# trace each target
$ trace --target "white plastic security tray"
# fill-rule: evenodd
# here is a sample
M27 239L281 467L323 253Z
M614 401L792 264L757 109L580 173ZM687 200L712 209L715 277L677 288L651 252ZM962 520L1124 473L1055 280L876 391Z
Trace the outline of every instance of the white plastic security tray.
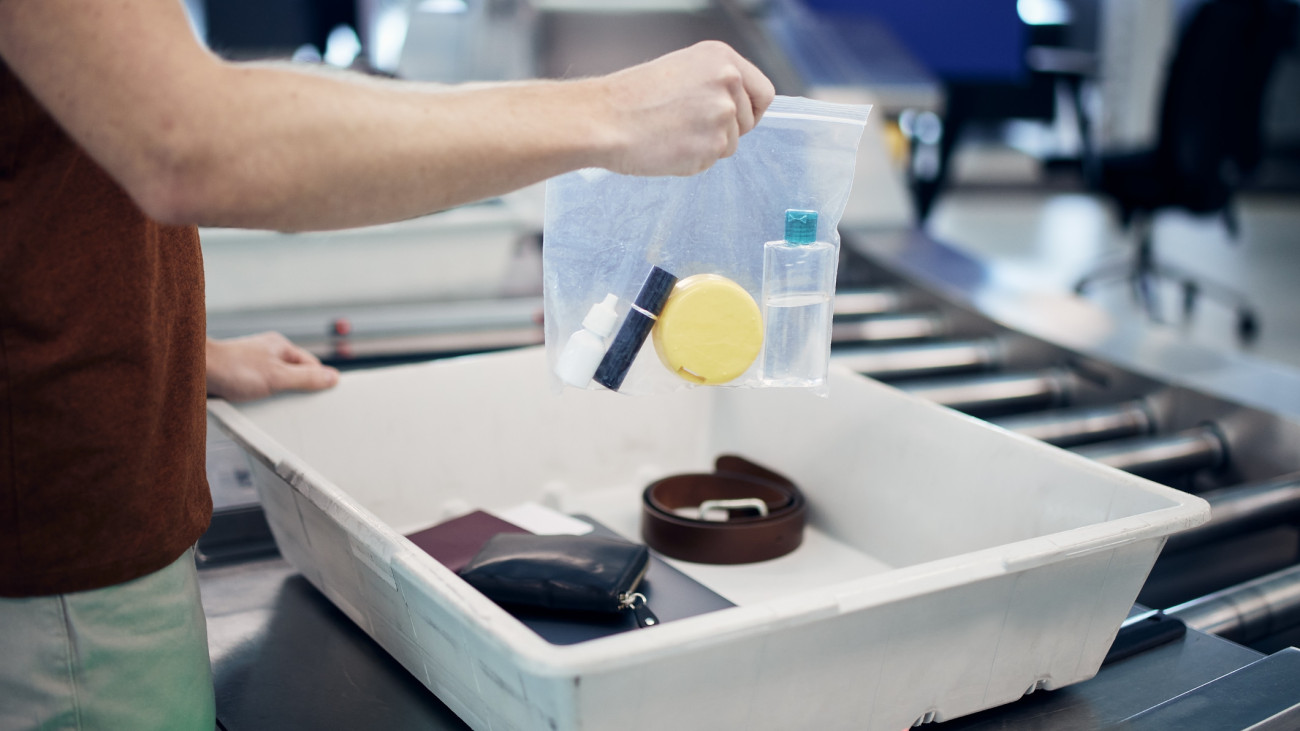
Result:
M1208 518L1205 501L990 426L846 371L833 371L829 399L796 390L692 389L660 397L632 398L609 392L552 392L542 348L347 374L335 390L238 406L213 400L209 413L251 456L260 496L281 551L306 577L475 729L898 729L926 720L943 720L1006 703L1033 689L1061 687L1093 676L1168 535ZM641 488L651 480L676 472L709 470L717 453L740 454L794 478L809 498L810 524L803 547L783 558L738 568L675 563L738 607L570 646L550 645L403 538L403 534L474 508L505 509L531 499L567 512L584 512L635 539Z

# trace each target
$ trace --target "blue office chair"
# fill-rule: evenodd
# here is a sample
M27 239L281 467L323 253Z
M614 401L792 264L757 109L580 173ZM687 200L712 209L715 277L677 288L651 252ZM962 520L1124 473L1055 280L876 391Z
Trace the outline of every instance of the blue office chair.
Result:
M1171 281L1181 286L1184 317L1191 315L1201 294L1220 301L1236 311L1238 336L1247 341L1256 336L1259 325L1256 311L1245 296L1225 286L1194 278L1182 270L1157 262L1151 226L1153 214L1164 209L1182 209L1194 214L1221 215L1232 238L1237 238L1238 222L1233 203L1235 194L1259 164L1262 154L1261 129L1262 107L1268 80L1280 54L1293 40L1298 6L1288 0L1209 0L1194 9L1178 40L1163 92L1157 141L1153 149L1093 159L1084 164L1093 188L1115 201L1124 230L1136 227L1138 240L1133 260L1094 271L1077 282L1074 290L1081 294L1107 281L1130 281L1147 312L1155 319L1160 319L1156 290L1159 280Z

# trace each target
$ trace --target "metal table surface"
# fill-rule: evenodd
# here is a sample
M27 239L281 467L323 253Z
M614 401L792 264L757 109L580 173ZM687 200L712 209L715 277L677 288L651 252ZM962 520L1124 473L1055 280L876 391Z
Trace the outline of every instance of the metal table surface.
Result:
M469 727L281 558L271 558L200 570L199 578L208 622L219 726L226 731L261 729L465 729ZM1012 704L937 725L941 729L1063 730L1104 728L1261 659L1260 653L1210 635L1190 630L1183 638L1105 666L1094 679L1058 690L1036 692Z

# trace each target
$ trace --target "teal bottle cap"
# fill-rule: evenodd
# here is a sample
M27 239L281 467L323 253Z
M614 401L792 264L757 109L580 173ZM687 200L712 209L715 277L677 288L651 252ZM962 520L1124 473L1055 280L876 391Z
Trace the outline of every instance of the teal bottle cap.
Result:
M785 226L785 240L790 243L799 244L808 244L816 241L818 217L817 211L792 209L786 211Z

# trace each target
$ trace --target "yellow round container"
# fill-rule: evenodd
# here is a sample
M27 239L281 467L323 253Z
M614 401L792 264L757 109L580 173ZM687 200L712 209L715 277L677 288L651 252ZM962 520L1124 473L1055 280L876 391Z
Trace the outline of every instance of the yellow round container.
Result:
M735 379L746 371L758 355L762 347L763 331L761 312L753 297L742 287L730 279L714 274L698 274L680 280L669 297L653 329L652 336L657 355L667 368L689 382L704 385L722 384Z

